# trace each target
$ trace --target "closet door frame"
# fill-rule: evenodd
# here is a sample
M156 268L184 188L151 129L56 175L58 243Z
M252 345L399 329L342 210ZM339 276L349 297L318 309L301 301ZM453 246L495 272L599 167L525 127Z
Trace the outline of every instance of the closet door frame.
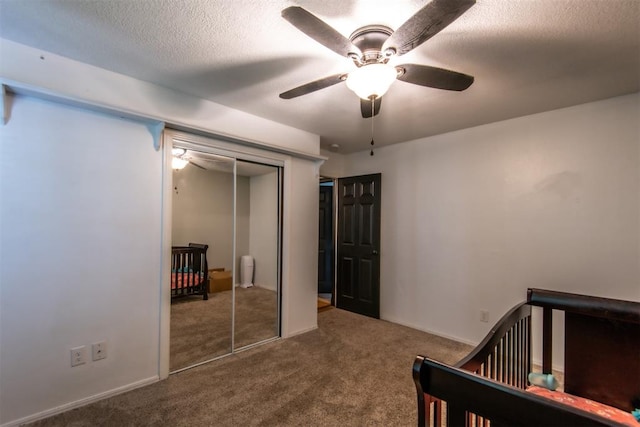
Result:
M172 227L172 207L173 187L172 150L174 146L210 154L223 156L234 160L234 226L232 275L235 282L236 274L236 218L236 196L237 160L243 160L278 167L278 210L277 273L277 313L278 325L275 337L236 349L234 347L234 335L235 289L232 300L232 352L190 366L186 369L201 365L265 343L280 339L282 335L282 266L283 250L282 245L283 231L283 182L288 156L283 154L210 137L192 134L172 129L165 129L163 133L163 160L162 183L163 192L162 203L162 254L161 291L159 339L159 378L164 379L169 376L170 346L170 319L171 313L170 280Z

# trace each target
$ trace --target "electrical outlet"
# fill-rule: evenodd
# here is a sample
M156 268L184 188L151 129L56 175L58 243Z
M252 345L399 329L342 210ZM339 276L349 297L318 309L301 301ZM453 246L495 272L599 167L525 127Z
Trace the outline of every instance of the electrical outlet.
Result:
M485 310L481 310L480 313L480 321L485 323L489 321L489 311Z
M71 348L70 352L71 356L71 367L82 365L86 363L86 346L80 346L72 348Z
M106 341L103 341L92 344L92 360L95 361L105 359L107 356L107 343Z

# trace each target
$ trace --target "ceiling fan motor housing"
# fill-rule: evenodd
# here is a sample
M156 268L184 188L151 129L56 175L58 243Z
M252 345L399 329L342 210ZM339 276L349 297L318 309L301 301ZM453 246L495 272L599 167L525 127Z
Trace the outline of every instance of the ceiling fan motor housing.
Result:
M367 65L373 63L387 63L390 57L382 54L381 50L384 43L394 31L391 28L380 25L369 25L358 29L351 34L350 41L363 52L361 57L354 53L349 55L357 66Z

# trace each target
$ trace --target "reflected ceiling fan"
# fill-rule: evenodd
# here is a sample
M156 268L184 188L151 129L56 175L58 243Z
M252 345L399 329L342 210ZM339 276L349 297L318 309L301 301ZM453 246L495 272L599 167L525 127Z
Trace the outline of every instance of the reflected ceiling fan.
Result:
M348 39L326 23L301 7L293 6L282 10L282 16L299 30L326 47L341 55L351 59L357 68L354 72L337 74L313 81L280 94L280 98L289 99L308 94L344 81L361 99L361 111L364 118L375 116L380 110L382 96L396 79L418 85L446 90L461 91L466 89L475 81L472 76L449 70L425 65L407 64L393 66L389 64L391 58L406 54L439 32L461 15L474 4L476 0L432 0L410 18L395 31L383 25L371 25L360 28L353 32Z
M207 169L199 164L195 158L184 148L172 148L172 169L176 170L180 170L187 166L187 164L191 164L201 169Z
M231 158L220 155L176 147L172 149L172 169L176 170L180 170L190 164L200 169L211 171L225 172L229 173L233 171L235 161Z

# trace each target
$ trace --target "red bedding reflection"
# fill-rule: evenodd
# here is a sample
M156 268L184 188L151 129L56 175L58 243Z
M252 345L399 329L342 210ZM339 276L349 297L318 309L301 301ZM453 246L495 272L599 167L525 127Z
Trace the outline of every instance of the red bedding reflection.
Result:
M201 284L203 280L203 274L197 273L172 273L171 285L171 289L178 289L180 288L197 286Z

